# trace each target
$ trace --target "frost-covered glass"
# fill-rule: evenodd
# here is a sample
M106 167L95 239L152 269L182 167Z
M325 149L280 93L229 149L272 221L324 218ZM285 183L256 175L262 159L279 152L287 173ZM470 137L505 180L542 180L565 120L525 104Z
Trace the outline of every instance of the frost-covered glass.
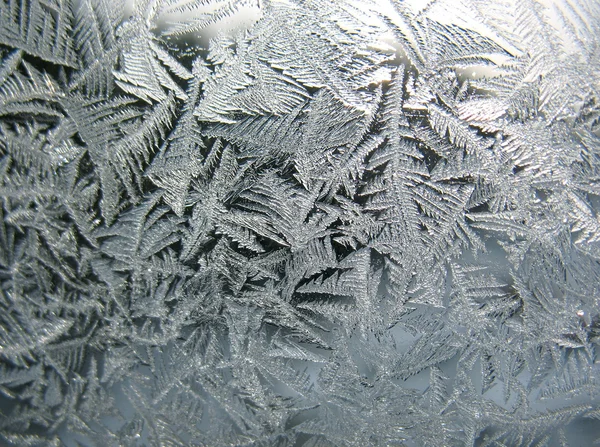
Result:
M19 446L491 446L584 446L600 438L600 267L600 1L587 0L134 0L1 0L0 9L0 444Z

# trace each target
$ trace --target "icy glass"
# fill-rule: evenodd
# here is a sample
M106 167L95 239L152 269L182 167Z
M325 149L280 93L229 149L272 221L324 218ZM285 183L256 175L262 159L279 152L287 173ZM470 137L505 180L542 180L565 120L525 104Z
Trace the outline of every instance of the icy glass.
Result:
M1 0L0 5L0 445L23 446L539 446L589 446L600 438L600 363L595 353L600 341L600 8L598 0L134 0Z

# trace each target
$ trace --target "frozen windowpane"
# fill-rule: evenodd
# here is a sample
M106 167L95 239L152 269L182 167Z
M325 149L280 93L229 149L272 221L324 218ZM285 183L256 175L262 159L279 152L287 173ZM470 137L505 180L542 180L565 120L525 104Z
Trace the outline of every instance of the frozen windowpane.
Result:
M600 343L600 8L599 0L132 0L3 0L0 5L0 445L23 446L469 446L590 445L600 440L600 362L595 355Z

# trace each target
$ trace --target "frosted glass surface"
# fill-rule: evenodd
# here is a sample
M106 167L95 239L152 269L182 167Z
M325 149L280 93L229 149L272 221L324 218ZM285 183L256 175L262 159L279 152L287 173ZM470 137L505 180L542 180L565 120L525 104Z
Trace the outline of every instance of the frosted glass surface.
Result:
M219 0L1 0L0 13L0 445L15 446L443 446L588 446L600 441L600 216L600 2L596 0Z

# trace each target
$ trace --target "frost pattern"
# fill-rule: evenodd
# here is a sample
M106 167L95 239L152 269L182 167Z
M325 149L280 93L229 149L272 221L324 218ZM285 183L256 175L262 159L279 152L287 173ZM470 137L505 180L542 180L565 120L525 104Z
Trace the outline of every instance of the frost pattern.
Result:
M569 437L568 426L600 419L600 363L596 356L600 335L600 6L596 0L331 1L327 0L135 0L132 10L113 0L3 0L0 7L0 435L3 445L318 446L418 445L461 446L581 445ZM255 15L244 26L232 31L231 20L250 11Z

